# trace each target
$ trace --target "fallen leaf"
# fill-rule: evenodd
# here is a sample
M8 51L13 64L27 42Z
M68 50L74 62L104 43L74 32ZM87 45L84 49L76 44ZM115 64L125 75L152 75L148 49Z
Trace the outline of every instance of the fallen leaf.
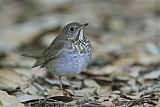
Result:
M26 84L27 82L22 76L13 69L12 68L10 69L0 69L0 83L4 84L8 87L15 88L22 85Z
M95 82L94 80L90 79L86 79L85 81L84 79L84 84L88 87L100 88L100 85Z
M16 98L22 103L23 102L25 102L33 100L37 100L45 98L41 96L26 95L22 95Z
M4 91L0 91L0 100L3 104L4 107L24 107L24 105L18 101L18 99L14 96L9 95Z
M160 69L156 70L155 70L144 75L143 78L146 79L158 79L160 76Z

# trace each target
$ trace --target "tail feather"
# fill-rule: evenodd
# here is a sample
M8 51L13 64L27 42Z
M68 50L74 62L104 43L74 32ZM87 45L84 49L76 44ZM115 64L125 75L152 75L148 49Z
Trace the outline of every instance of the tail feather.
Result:
M23 56L28 57L35 58L36 60L36 61L32 67L33 68L41 65L42 68L44 64L44 59L46 58L40 55L32 55L26 54L22 54Z
M41 65L42 67L44 63L44 58L43 57L41 58L37 58L37 60L32 67L33 68Z
M41 57L42 56L36 55L32 55L26 54L22 54L22 56L34 58L36 58L36 59Z

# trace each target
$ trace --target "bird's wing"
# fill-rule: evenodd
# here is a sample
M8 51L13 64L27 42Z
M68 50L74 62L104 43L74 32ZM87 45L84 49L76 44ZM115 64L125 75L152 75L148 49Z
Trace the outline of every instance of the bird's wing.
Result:
M64 46L64 41L59 41L57 42L53 41L51 45L46 49L43 51L42 55L39 55L42 57L38 57L36 58L37 60L32 67L32 68L37 66L41 66L42 67L48 62L52 59L54 59L60 55L58 54L60 54L62 49Z

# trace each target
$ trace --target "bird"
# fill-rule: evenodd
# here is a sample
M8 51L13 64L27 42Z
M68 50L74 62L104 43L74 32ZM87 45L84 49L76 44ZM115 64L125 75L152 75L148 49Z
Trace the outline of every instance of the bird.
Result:
M61 92L62 90L63 95L65 95L62 83L62 78L63 76L66 77L69 83L71 89L74 95L74 98L78 99L77 98L76 94L72 86L72 84L70 78L79 74L85 69L91 60L92 54L93 53L91 44L90 42L85 35L84 32L85 27L89 24L88 23L82 24L81 24L77 22L74 22L67 24L60 32L58 36L53 40L49 47L44 50L41 54L37 55L31 55L23 54L24 56L31 57L36 59L36 61L32 67L38 67L36 66L44 67L54 75L58 76Z

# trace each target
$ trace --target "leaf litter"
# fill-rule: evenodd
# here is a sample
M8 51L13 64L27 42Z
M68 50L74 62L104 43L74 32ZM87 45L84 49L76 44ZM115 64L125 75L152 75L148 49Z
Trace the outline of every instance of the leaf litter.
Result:
M160 107L160 39L157 32L157 23L155 19L158 20L159 10L155 5L156 1L145 0L144 2L137 0L123 1L125 0L115 1L103 1L99 2L91 1L85 1L61 0L58 2L48 0L34 1L31 0L19 2L14 0L9 6L4 2L2 3L5 7L0 15L4 22L0 22L0 27L4 27L0 32L1 36L0 41L0 107L53 107L70 106L75 107L79 106L86 107ZM78 97L78 100L74 100L72 91L70 90L69 85L65 78L63 78L63 86L65 89L66 96L62 96L57 77L51 74L44 69L38 68L31 69L32 64L35 63L33 59L23 57L21 53L38 53L48 46L53 38L57 35L60 29L66 22L73 21L73 19L84 22L88 21L90 24L86 31L88 37L92 43L94 52L93 55L93 59L86 70L86 71L72 78L72 83ZM34 4L38 3L34 11L30 11L24 6L27 3L34 7ZM78 19L82 17L88 17L88 19ZM15 12L13 8L21 11ZM29 11L28 15L22 14ZM7 15L13 16L12 20ZM50 3L54 4L56 6L50 6ZM81 12L77 10L82 9Z

